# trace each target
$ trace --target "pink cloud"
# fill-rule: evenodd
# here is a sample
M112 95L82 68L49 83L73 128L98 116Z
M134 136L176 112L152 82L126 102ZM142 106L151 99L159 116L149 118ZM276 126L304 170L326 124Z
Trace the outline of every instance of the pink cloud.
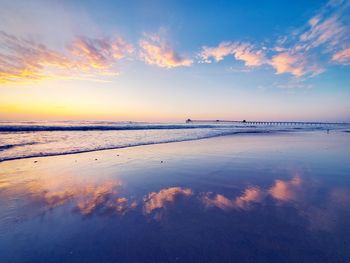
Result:
M227 56L233 54L233 46L231 42L222 42L216 47L208 47L206 46L202 47L202 49L199 55L199 56L203 62L210 63L212 63L211 62L210 58L214 58L217 62L222 60Z
M333 53L341 46L349 42L349 29L344 25L343 14L347 10L348 6L341 1L334 3L330 2L313 17L308 22L301 30L296 30L294 36L284 39L283 44L279 43L273 50L279 52L273 55L270 61L270 65L274 67L277 74L289 73L297 77L300 77L305 75L314 76L324 71L327 64L322 57L326 54ZM332 60L339 63L347 63L349 56L346 50L336 52L332 57ZM287 43L293 43L288 46Z
M334 15L328 18L323 18L321 14L309 20L310 29L306 31L300 35L300 41L305 44L305 49L315 48L323 44L327 44L328 48L339 45L344 36L346 32L346 28L341 22L338 15Z
M193 65L193 60L189 58L181 56L170 47L168 43L164 40L162 36L154 35L150 35L140 40L139 45L141 49L140 54L141 59L145 61L145 63L152 65L156 65L160 67L167 68L171 68L183 66L187 67Z
M289 54L288 52L284 52L276 55L271 59L270 63L275 69L277 74L287 73L291 73L295 76L299 77L305 74L304 63L303 58L296 54L294 55Z
M113 68L114 64L125 55L132 52L132 46L128 44L120 38L112 40L108 39L92 39L84 37L77 38L70 44L68 50L60 51L53 50L47 47L43 44L35 41L17 37L2 31L0 33L0 84L11 83L24 83L46 79L55 78L80 78L118 73Z
M350 48L349 48L339 51L332 56L332 60L338 63L346 64L350 63Z
M200 59L204 62L211 63L211 57L216 61L221 61L225 57L229 55L233 55L235 59L240 60L244 62L246 66L258 66L264 64L266 61L265 56L263 50L256 50L252 44L246 43L240 43L222 42L216 47L208 47L204 46L199 54Z
M73 42L70 47L71 53L75 55L81 63L87 65L92 68L100 69L104 69L109 68L114 61L123 58L127 54L133 52L133 47L129 44L125 42L122 38L117 38L113 40L107 39L95 39L84 37L77 37Z

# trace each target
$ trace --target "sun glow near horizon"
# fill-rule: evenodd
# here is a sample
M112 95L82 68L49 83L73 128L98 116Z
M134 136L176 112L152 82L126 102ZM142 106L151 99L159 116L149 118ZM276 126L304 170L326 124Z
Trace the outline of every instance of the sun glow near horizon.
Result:
M3 1L0 13L3 21L0 26L0 118L6 120L76 120L182 121L187 118L208 119L299 120L350 121L350 72L349 1L339 1L316 1L306 4L270 2L267 7L259 3L230 2L210 3L181 2L167 3L159 1L127 3L120 1L96 5L95 1L78 2L57 2L35 1L28 3L13 1ZM237 9L248 10L243 14L237 13ZM194 12L199 9L203 15ZM211 10L217 10L220 15Z

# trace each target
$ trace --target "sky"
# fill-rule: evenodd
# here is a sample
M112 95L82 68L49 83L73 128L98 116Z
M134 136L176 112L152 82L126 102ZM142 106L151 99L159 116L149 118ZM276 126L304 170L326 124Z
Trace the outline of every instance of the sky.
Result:
M30 1L0 0L0 120L100 120L123 121L182 121L188 118L195 119L327 121L350 121L350 0L276 1L269 0L203 1L188 0L168 1L157 0L132 1Z

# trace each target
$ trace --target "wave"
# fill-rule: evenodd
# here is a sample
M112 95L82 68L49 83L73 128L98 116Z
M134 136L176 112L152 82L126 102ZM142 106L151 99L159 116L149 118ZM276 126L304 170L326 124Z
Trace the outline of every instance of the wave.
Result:
M16 147L24 146L29 145L33 145L38 143L34 142L31 142L29 143L13 144L0 145L0 151L6 150ZM1 162L1 158L0 160Z
M90 125L68 126L55 126L23 125L0 125L0 132L24 132L47 131L105 131L112 130L110 131L131 130L153 130L176 129L192 129L215 128L237 128L256 127L254 126L242 126L234 125L236 126L210 125L182 125L177 125L121 125L117 126L113 125Z
M90 152L105 150L119 149L133 147L149 145L160 144L189 141L205 139L216 137L232 135L241 134L260 134L287 131L285 130L274 131L270 130L252 130L250 131L236 131L226 132L218 134L212 134L194 138L187 138L168 140L149 142L143 142L125 145L114 146L106 147L98 147L91 149L81 149L68 151L44 153L42 152L35 154L31 154L23 156L7 157L0 157L0 162L7 161L22 159L41 157L55 156L73 154L83 153ZM15 145L18 146L20 145Z

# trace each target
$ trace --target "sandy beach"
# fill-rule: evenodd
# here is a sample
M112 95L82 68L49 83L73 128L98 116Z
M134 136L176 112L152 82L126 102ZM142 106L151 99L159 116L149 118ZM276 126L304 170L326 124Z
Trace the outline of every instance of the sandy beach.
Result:
M349 133L341 132L328 133L318 132L234 135L194 141L161 144L85 153L0 162L0 244L1 262L108 262L112 257L120 262L231 262L237 259L241 262L316 262L345 262L349 257L350 228L347 223L350 218L350 146Z

